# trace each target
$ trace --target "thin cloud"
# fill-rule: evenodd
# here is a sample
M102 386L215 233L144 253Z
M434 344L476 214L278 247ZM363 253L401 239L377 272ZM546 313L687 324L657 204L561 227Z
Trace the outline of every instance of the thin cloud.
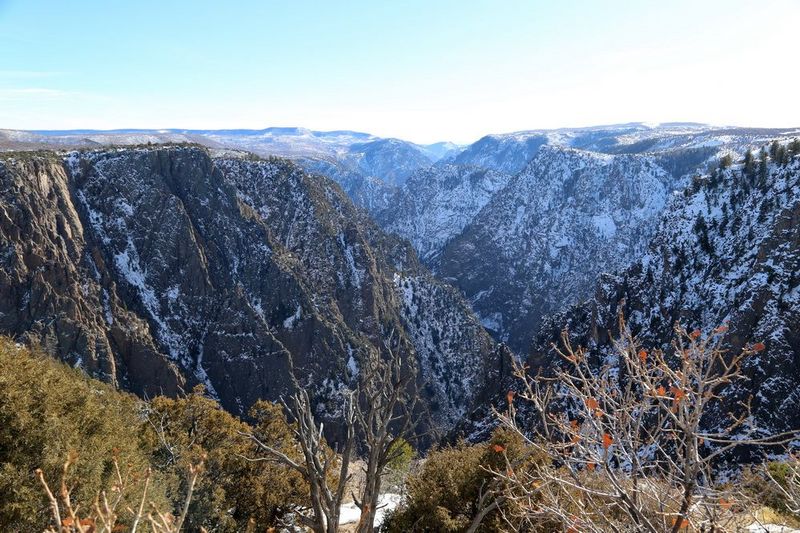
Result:
M58 99L74 95L74 93L54 89L35 87L29 87L27 88L12 88L0 89L0 100L6 101L15 100Z
M0 79L12 80L13 79L35 79L48 78L60 75L62 73L54 71L19 70L0 70Z

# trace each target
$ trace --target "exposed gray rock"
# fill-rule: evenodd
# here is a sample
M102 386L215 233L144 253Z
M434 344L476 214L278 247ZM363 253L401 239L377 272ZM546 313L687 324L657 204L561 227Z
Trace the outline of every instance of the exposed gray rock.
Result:
M478 390L493 343L458 295L432 278L406 242L386 235L350 202L338 186L324 177L310 176L285 159L212 158L203 147L175 147L111 149L58 155L51 153L8 153L0 161L3 194L0 198L0 331L37 340L62 358L96 376L143 394L169 393L201 383L231 411L243 414L257 398L276 399L288 390L286 353L291 353L305 383L317 392L319 415L335 419L335 393L352 380L364 355L381 349L393 331L397 346L420 370L420 384L428 389L436 425L448 426L463 413ZM408 284L415 286L414 306L407 305ZM452 383L440 386L442 373L452 376Z
M744 360L743 370L749 381L727 389L725 409L736 409L735 401L752 396L753 426L769 434L800 427L800 158L796 157L789 166L770 165L767 177L745 176L739 167L715 173L696 180L686 192L675 196L664 213L647 252L624 271L600 278L593 298L545 321L532 346L530 361L532 368L549 367L557 362L549 344L557 340L561 330L566 326L574 343L589 347L590 353L602 356L610 350L610 339L618 334L617 316L622 311L632 332L646 345L668 349L676 321L691 330L697 328L709 335L717 326L728 326L720 342L734 354L748 343L764 342L766 349ZM711 414L706 423L712 427L719 418Z
M441 276L462 290L486 326L517 351L525 352L543 317L591 294L595 279L600 273L623 268L645 248L668 197L677 185L676 180L650 157L635 155L615 156L564 148L545 146L523 171L492 197L463 231L445 246L434 265Z

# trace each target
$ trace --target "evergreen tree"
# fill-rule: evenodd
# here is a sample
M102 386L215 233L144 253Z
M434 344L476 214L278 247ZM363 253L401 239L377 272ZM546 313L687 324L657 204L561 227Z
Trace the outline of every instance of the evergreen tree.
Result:
M694 226L694 230L698 237L699 242L701 247L705 252L709 254L713 253L713 249L709 240L708 235L708 227L704 218L701 214L697 219Z
M751 149L748 149L745 155L744 160L744 172L747 177L752 178L754 174L755 170L755 162L753 154Z
M767 155L766 150L762 149L760 154L759 169L759 178L762 182L762 183L766 181L768 170L767 159Z
M789 144L789 148L790 156L793 156L800 155L800 139L796 138Z
M777 161L780 165L784 166L788 165L790 160L790 156L788 151L786 147L781 146L778 151L777 155L778 155Z
M769 154L771 159L776 163L779 159L779 154L778 153L781 146L781 144L776 140L774 140L770 146L770 149Z
M730 153L726 154L720 159L719 166L720 169L724 169L729 168L732 164L733 161Z

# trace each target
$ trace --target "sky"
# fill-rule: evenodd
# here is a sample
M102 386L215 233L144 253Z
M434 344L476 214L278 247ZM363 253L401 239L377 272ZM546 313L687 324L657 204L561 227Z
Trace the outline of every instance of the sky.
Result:
M101 0L0 0L0 129L71 129L168 128L207 129L297 126L320 130L348 129L425 143L440 141L471 142L488 133L632 122L694 121L728 126L800 127L798 48L800 0L634 0L527 0L311 1Z

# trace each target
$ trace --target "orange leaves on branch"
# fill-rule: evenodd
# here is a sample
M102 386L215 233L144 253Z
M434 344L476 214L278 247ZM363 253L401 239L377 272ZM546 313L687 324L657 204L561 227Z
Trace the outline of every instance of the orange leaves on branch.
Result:
M580 533L580 529L578 527L578 522L577 517L573 516L570 517L571 523L571 525L567 528L566 533Z
M690 524L689 523L688 519L677 516L673 518L671 525L674 526L680 522L679 526L677 527L682 528L688 528Z
M725 333L728 329L729 328L725 325L722 325L718 327L714 330L715 335L716 334L720 334Z
M77 525L80 526L80 530L85 531L88 533L94 531L95 524L95 520L88 518L83 519L78 519ZM62 520L61 526L68 528L76 525L75 521L72 517L67 517Z
M513 400L516 394L516 392L514 391L509 391L507 394L507 400L510 406L513 402Z
M578 421L576 420L571 420L570 423L570 425L573 430L577 430L578 426Z
M764 343L762 342L758 342L752 346L752 350L755 352L759 352L764 350L766 347Z
M663 396L666 394L666 390L664 386L662 385L658 387L656 392L658 396Z
M732 503L731 501L724 498L721 498L719 501L720 507L724 509L724 510L728 510L732 507Z
M586 466L588 470L592 472L595 471L596 465L594 462L588 462Z
M646 363L648 355L648 354L646 350L643 349L638 352L639 361L640 360L642 364Z
M599 403L595 398L591 397L590 397L586 399L586 405L588 409L594 410L599 408Z
M690 338L694 340L698 339L701 335L701 331L697 329L696 329L690 333Z
M680 390L675 387L671 387L671 392L675 395L672 402L672 406L671 410L673 413L677 413L679 409L681 403L681 399L682 399L684 395L683 391Z
M504 452L506 448L504 446L499 444L495 444L494 446L493 444L493 449L496 453L500 453Z
M613 439L608 433L604 433L602 438L603 444L603 448L607 450L613 443Z

